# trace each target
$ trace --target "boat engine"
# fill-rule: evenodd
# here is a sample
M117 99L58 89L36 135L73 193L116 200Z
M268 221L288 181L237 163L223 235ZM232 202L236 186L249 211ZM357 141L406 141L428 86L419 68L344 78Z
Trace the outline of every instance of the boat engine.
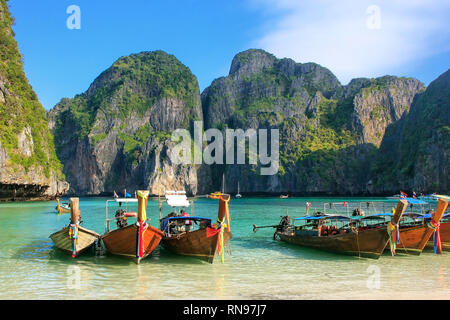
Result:
M116 221L117 226L120 228L126 227L128 225L127 220L125 216L125 210L121 209L117 210L115 215Z
M287 214L286 216L281 216L281 220L278 226L277 226L273 237L275 241L276 236L278 232L283 232L289 227L290 223L290 218Z

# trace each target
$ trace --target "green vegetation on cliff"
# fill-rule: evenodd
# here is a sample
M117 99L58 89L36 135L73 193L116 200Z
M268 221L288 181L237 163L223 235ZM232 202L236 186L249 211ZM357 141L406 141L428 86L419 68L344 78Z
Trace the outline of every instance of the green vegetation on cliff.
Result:
M92 130L96 117L101 114L108 118L118 118L123 120L129 117L132 112L136 112L138 116L143 116L160 98L172 98L183 102L187 111L196 107L196 97L198 93L198 83L196 77L174 56L161 51L145 52L120 58L107 70L102 73L94 82L86 93L76 96L68 101L68 108L70 115L77 124L77 133L80 138L86 138Z
M12 28L14 21L9 12L8 5L5 0L0 0L0 123L0 139L2 147L6 149L10 158L12 166L19 165L27 171L32 167L42 167L47 178L53 170L58 178L62 178L61 166L54 149L53 138L48 128L45 111L32 88L29 84L23 69L22 58L17 45ZM27 127L30 129L32 141L32 156L24 156L19 149L18 136L24 132Z

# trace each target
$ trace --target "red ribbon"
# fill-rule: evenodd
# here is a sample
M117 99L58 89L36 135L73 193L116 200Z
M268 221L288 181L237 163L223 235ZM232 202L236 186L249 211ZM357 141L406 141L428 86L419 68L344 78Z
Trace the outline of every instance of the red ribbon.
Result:
M220 227L219 229L215 229L210 227L207 227L206 230L206 237L208 238L213 236L220 232Z
M145 230L146 224L145 222L139 221L137 223L137 235L138 233L137 242L137 248L136 257L141 258L143 257L144 253L144 241L143 234Z

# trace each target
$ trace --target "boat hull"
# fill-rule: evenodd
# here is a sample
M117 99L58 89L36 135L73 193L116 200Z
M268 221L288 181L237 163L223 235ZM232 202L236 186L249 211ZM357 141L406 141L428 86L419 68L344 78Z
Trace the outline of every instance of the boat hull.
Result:
M328 236L303 235L291 233L277 232L277 234L281 240L288 243L335 253L378 259L384 250L389 238L386 228L378 228L376 229L366 230L357 234L357 233L351 233Z
M425 224L417 226L409 227L400 227L400 240L397 246L397 253L405 253L409 254L420 255L433 233L433 230Z
M136 252L137 238L136 240L137 229L136 224L131 225L108 232L102 236L102 240L107 250L112 254L131 258L137 262L151 254L159 244L163 235L162 231L149 225L145 229L143 238L144 242L144 252L142 258L136 258Z
M213 262L217 252L217 248L219 240L219 233L209 237L207 237L207 229L201 229L177 236L163 237L162 244L167 250L177 254L195 257L213 264ZM228 231L224 231L223 237L224 246L229 242L232 237L232 233Z
M76 256L80 254L90 248L101 236L95 232L85 228L78 226L78 235L77 254ZM63 229L50 235L50 237L54 243L55 247L71 255L73 254L72 249L72 241L69 235L69 227L64 227Z

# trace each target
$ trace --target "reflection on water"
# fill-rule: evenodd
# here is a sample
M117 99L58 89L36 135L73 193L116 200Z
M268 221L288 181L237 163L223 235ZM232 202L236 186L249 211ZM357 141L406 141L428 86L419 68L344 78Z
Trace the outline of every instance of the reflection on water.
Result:
M296 198L283 200L277 199L244 198L237 200L233 199L230 204L233 238L226 249L225 264L221 264L218 258L213 265L194 258L175 255L160 247L138 265L128 259L110 255L96 257L93 252L88 252L75 259L55 249L48 236L68 223L69 216L54 214L55 203L49 202L16 203L0 204L0 299L344 299L449 298L450 254L446 252L438 257L428 250L419 256L400 255L394 258L388 253L377 260L338 255L300 247L272 240L273 229L261 229L253 234L252 225L275 225L288 207L290 216L303 216L306 199ZM99 233L104 234L104 199L81 199L80 206L85 226ZM215 218L217 211L217 201L203 199L195 204L195 214ZM379 271L380 289L368 289L369 266L376 266ZM148 213L156 227L159 216L157 203L150 200ZM335 199L314 199L323 202L340 201ZM72 281L74 276L79 277L79 282Z

